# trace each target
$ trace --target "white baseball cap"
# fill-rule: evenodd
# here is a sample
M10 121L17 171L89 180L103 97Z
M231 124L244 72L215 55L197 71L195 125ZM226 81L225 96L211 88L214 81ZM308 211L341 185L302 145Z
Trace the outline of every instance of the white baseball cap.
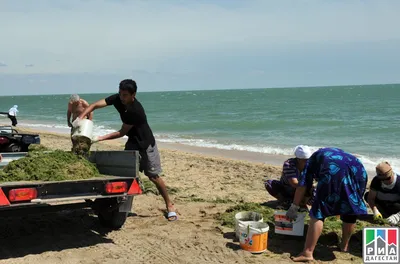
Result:
M312 151L311 150L308 146L304 145L299 145L295 147L294 152L295 156L300 159L308 159L312 155Z

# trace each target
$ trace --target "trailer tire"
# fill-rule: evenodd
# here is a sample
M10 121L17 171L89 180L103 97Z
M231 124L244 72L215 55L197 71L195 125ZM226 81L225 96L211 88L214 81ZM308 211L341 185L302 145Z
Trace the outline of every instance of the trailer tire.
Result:
M21 145L20 145L16 143L12 143L7 147L7 151L10 152L21 152L22 148Z
M120 229L124 224L126 221L128 214L128 212L119 212L118 207L116 210L108 211L103 211L99 212L98 217L101 225L107 228L112 228L110 229L116 230Z

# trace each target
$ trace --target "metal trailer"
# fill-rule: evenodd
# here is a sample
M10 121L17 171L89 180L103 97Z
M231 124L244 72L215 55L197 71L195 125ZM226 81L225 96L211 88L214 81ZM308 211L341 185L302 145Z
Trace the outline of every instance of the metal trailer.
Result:
M92 151L88 158L98 169L103 176L89 179L60 181L48 181L8 182L0 183L0 217L49 212L87 208L91 208L98 217L101 224L107 228L118 229L123 226L132 207L133 196L142 194L142 185L139 176L139 155L138 151ZM21 153L1 153L3 160L0 164L0 169L12 161L26 156L27 152Z

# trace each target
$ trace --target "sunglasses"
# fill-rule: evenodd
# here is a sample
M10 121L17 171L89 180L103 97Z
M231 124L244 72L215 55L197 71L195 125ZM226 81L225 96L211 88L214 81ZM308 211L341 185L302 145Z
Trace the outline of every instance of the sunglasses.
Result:
M379 179L382 181L387 181L391 179L393 177L389 176L385 178L384 177L383 179L384 175L378 175Z

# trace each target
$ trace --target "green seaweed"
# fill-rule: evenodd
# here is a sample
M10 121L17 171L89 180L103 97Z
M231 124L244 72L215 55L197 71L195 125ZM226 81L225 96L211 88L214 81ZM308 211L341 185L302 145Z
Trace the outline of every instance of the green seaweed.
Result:
M30 152L34 152L49 151L50 149L43 145L39 144L31 144L30 146L29 144L28 151Z
M236 205L227 209L224 213L217 215L217 219L220 221L223 226L225 226L233 228L235 227L235 214L240 212L247 211L256 212L260 213L263 217L264 222L273 224L274 220L274 209L271 208L266 206L263 206L257 203L242 203L237 205Z
M141 180L142 181L142 185L144 190L143 192L146 194L148 193L152 193L156 195L160 195L160 194L155 184L146 178ZM169 195L175 194L179 192L179 189L175 187L171 187L167 186L167 191Z
M83 136L77 136L72 138L72 147L71 151L77 155L80 156L88 156L90 152L91 144L92 144L91 139L88 138Z
M334 217L328 217L325 219L322 234L337 233L335 234L341 235L342 231L342 222L339 217L338 219L335 215ZM388 222L384 219L376 220L372 220L371 218L371 221L361 220L357 220L354 232L356 233L360 231L365 227L389 226Z
M274 209L257 203L243 203L228 208L224 213L217 215L217 220L219 220L222 225L227 227L234 228L235 224L235 214L241 212L246 211L257 212L263 215L263 221L271 225L274 225ZM326 235L334 233L341 235L342 231L342 220L335 216L325 218L322 235ZM377 220L371 221L357 220L355 228L355 233L361 231L365 227L389 226L385 220ZM308 214L306 218L305 224L307 224L309 219Z
M95 165L82 156L74 154L73 153L59 150L49 152L37 151L30 152L23 158L12 161L0 171L0 182L31 181L60 181L67 180L86 179L101 176Z
M153 184L150 180L146 179L142 179L143 189L144 189L144 193L152 193L158 195L159 193L154 183Z

